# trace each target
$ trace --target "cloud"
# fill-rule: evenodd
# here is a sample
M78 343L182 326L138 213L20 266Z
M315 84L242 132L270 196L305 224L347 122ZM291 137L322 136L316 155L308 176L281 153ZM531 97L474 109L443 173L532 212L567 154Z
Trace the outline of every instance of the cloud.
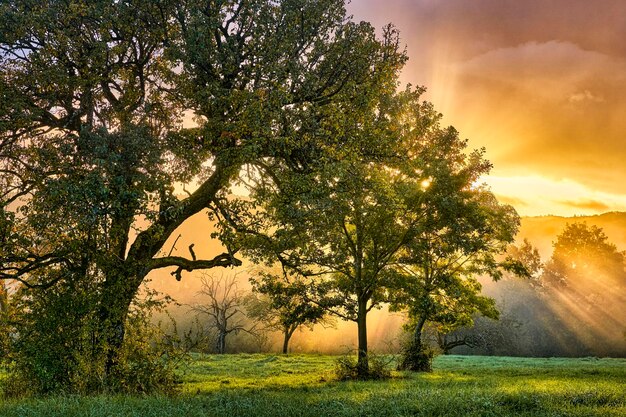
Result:
M553 40L543 43L533 41L509 47L494 49L466 60L451 64L456 76L470 78L497 90L506 88L540 98L556 100L560 104L568 100L574 95L584 98L604 97L599 91L613 88L624 89L626 58L613 57L594 51L585 50L573 43ZM609 95L614 98L618 98L613 93Z
M605 101L604 97L600 96L593 95L589 90L584 90L584 91L572 94L568 99L570 103L580 103L588 101L591 102L600 103Z
M539 176L556 182L567 179L582 185L580 192L602 192L609 195L626 194L626 44L626 0L598 0L591 3L587 0L386 0L360 0L350 3L349 8L356 18L371 21L378 28L391 21L399 28L408 47L409 61L403 77L403 81L426 85L429 90L427 97L444 116L444 121L457 127L463 137L469 138L471 147L487 147L487 156L494 164L494 176ZM540 209L555 208L557 204L548 205L537 195L525 194L522 200ZM591 200L604 201L581 193L561 200L572 202ZM568 214L576 207L560 205ZM504 195L513 197L515 190L508 190Z
M569 178L589 186L607 191L626 193L626 165L622 163L626 150L626 119L622 115L626 113L626 60L583 49L574 44L558 41L544 43L531 42L513 47L496 49L454 65L455 91L447 112L449 121L456 125L463 134L469 136L475 146L486 146L493 163L500 173L533 173L554 178Z
M556 180L536 175L524 176L502 176L488 175L484 179L500 202L510 204L523 216L533 216L549 214L554 214L566 216L581 215L592 215L610 211L626 211L626 195L615 193L601 192L590 188L582 184L568 179Z
M592 4L587 0L471 0L388 0L384 2L377 0L361 0L350 3L349 8L357 17L372 21L379 27L386 22L392 22L398 26L410 44L419 42L421 51L426 46L440 41L455 43L463 56L475 55L488 50L534 41L542 43L554 40L561 40L579 45L586 50L594 50L614 56L626 56L626 9L626 3L622 0L595 0Z
M565 206L574 208L594 211L599 212L605 212L609 210L610 206L600 201L594 200L579 200L575 201L557 201L557 203Z
M500 203L507 204L519 209L521 207L526 207L529 205L528 202L520 198L512 196L504 195L498 195L498 199Z

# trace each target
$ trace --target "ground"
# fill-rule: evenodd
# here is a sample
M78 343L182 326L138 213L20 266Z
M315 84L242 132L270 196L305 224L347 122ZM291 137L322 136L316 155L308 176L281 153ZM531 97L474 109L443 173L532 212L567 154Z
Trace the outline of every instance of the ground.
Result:
M626 359L608 359L586 358L581 359L442 356L435 360L433 374L417 374L395 372L391 380L363 382L339 382L332 380L336 357L320 355L244 355L196 356L182 371L181 393L173 397L148 396L144 397L110 396L83 397L69 396L19 400L4 400L0 405L0 416L62 416L66 417L81 416L97 417L110 416L358 416L613 416L626 416Z

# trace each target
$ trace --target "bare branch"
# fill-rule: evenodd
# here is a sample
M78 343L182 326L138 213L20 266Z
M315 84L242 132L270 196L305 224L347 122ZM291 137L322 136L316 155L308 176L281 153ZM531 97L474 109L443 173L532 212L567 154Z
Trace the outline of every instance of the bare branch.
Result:
M154 258L149 263L149 267L151 270L165 267L176 266L178 267L171 275L175 276L178 282L182 279L182 270L190 272L199 269L209 269L218 267L241 266L242 261L227 253L223 253L210 260L195 260L195 256L193 260L177 256L171 256L160 258Z

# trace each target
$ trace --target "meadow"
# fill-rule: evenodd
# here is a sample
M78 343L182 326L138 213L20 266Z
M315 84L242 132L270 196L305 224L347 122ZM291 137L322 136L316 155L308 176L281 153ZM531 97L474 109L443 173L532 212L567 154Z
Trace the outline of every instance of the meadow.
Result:
M392 378L384 381L335 381L333 372L337 357L325 355L299 355L242 354L195 356L181 371L182 381L179 394L171 397L157 396L59 396L16 400L4 399L0 405L0 417L87 416L93 417L118 416L367 416L626 416L626 359L602 359L524 358L461 356L449 355L436 358L433 372L428 374L394 372Z

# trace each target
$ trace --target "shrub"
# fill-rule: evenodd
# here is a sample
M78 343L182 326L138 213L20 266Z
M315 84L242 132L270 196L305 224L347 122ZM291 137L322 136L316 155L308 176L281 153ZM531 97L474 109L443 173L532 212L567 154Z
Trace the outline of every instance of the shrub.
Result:
M372 380L387 379L391 377L390 364L392 360L379 355L375 355L370 352L368 355L369 370L364 376L359 370L357 364L357 358L353 355L345 355L341 356L336 360L334 372L335 376L339 381L355 380Z
M91 282L66 280L60 285L42 290L22 290L17 296L14 333L15 337L9 346L10 374L5 387L5 395L13 397L37 394L59 393L76 394L111 392L134 393L171 393L176 388L175 367L184 354L159 325L155 325L150 321L151 313L164 308L168 300L158 298L156 293L147 292L133 304L126 320L125 335L119 360L107 376L105 369L107 346L98 333L96 291L90 291Z
M436 351L427 345L420 343L416 343L413 341L407 343L402 350L397 369L400 370L405 370L419 372L432 372L432 363L434 356L435 358Z

